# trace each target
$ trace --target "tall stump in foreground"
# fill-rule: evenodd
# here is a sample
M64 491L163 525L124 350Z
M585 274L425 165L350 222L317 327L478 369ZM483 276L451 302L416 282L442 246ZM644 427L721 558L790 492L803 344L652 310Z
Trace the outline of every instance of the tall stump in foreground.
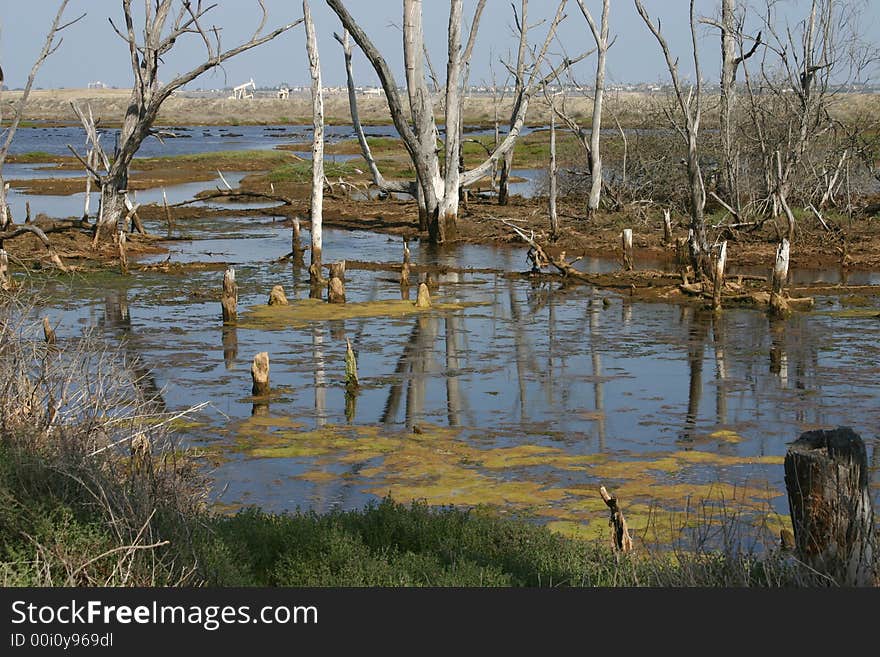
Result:
M875 584L874 559L875 554L874 519L868 484L868 468L866 448L860 436L848 427L806 432L788 448L784 463L785 476L797 552L800 559L816 571L832 578L837 584L845 586L869 586Z

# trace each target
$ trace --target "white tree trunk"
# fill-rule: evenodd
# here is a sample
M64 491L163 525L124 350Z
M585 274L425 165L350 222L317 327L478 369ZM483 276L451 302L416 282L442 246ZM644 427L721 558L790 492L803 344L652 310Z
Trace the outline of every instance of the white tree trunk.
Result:
M311 213L311 255L310 278L313 289L320 283L321 277L323 192L324 176L323 158L324 152L324 116L322 83L317 38L308 0L303 0L303 10L306 34L306 45L311 81L313 126L312 163L312 173L310 207Z
M460 176L459 167L459 158L461 147L461 104L460 100L461 42L462 0L451 0L448 31L448 56L446 90L446 130L444 188L440 209L440 221L443 226L447 239L455 239L459 197Z
M605 80L606 61L609 44L609 24L610 0L603 0L603 8L600 25L598 27L582 0L577 0L582 12L590 27L597 46L597 67L596 71L590 147L591 163L591 187L587 211L588 217L592 217L599 207L603 182L602 175L602 163L600 149L600 141Z
M555 112L551 110L550 114L551 120L550 128L549 193L549 207L550 231L551 239L555 240L558 235L559 229L557 206L558 169L556 155L556 141Z

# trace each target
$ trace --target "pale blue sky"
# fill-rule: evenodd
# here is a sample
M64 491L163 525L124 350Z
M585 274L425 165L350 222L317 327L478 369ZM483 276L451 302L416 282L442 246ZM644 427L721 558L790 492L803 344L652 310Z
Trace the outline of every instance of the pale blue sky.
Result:
M121 23L121 0L71 0L67 13L71 18L86 11L87 17L64 32L64 43L40 71L36 84L42 87L83 87L94 79L119 87L131 86L131 73L125 44L113 33L107 17ZM296 85L309 81L301 26L273 41L227 62L225 72L206 73L189 88L233 86L253 77L258 86L273 86L283 81ZM58 4L55 0L0 0L0 59L9 87L23 86ZM637 14L632 0L612 0L612 32L618 38L608 57L608 73L611 82L650 82L669 79L657 44ZM473 61L471 80L475 85L490 79L489 64L493 60L500 84L506 73L497 60L515 46L509 0L488 0ZM386 56L398 80L402 83L402 52L400 30L402 0L348 0L347 5ZM689 53L688 0L643 0L651 15L662 18L664 34L681 59L682 74L687 77L692 69ZM338 20L322 0L313 0L312 6L319 37L324 78L327 85L342 85L344 80L341 51L331 34L340 29ZM212 23L222 27L223 44L229 46L248 36L256 24L255 3L250 0L214 0L220 3L210 14ZM444 0L425 0L425 32L434 65L441 77L445 70L445 37L449 4ZM568 17L559 33L560 40L570 56L592 47L592 38L574 0L569 1ZM197 38L188 37L167 61L165 78L198 62L204 53ZM701 25L700 39L705 79L716 80L719 62L717 30ZM269 28L301 17L301 3L294 0L265 0L270 13ZM874 43L880 44L880 1L863 2L862 31ZM532 0L529 7L532 21L548 17L555 11L556 0ZM376 84L375 77L362 54L355 54L355 73L359 84ZM795 16L807 10L808 0L781 0L782 15ZM697 0L698 13L706 17L717 14L719 0ZM580 65L578 78L590 81L594 58ZM601 0L586 0L598 19ZM466 22L470 19L475 0L465 0ZM546 26L535 29L536 41Z

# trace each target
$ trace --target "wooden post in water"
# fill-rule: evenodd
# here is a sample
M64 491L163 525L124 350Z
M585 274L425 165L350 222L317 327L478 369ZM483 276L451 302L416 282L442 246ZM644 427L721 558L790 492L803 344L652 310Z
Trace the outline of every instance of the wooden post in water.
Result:
M400 278L400 282L401 288L407 288L410 284L410 251L406 240L404 238L403 247L403 261Z
M251 370L252 380L252 392L253 396L266 396L269 392L269 357L267 352L259 352L254 358Z
M343 304L346 302L344 284L345 260L337 262L331 263L330 268L330 276L328 284L328 303L339 303Z
M42 324L43 324L43 330L46 343L50 345L56 345L56 336L55 332L51 326L48 316L44 316Z
M874 569L876 550L874 534L874 518L868 482L869 476L866 447L861 437L848 427L839 427L833 430L808 431L789 446L784 462L785 478L798 557L808 566L842 586L871 586L877 584L878 573Z
M172 235L173 225L173 221L169 206L168 205L166 191L164 187L162 189L164 211L166 219L167 227L167 234L169 237Z
M634 268L633 263L633 236L632 229L627 228L623 230L621 235L622 239L623 265L625 270L631 271Z
M290 305L287 299L282 285L274 285L271 290L268 301L268 305Z
M431 300L430 293L428 287L424 282L419 285L417 299L414 305L419 308L431 308Z
M356 392L359 388L359 381L358 377L356 357L351 345L350 340L346 339L347 347L345 359L345 367L346 389L347 392Z
M726 254L727 245L727 241L723 241L720 246L714 264L713 310L719 313L722 309L722 296L724 285L724 275L727 253Z
M234 268L230 266L226 270L224 274L221 298L222 318L224 323L237 321L237 287L235 279L235 272Z
M129 272L126 254L126 234L124 230L118 231L117 244L120 263L120 270L123 275L127 275Z
M663 210L664 218L664 223L663 227L664 233L663 242L666 246L673 244L673 240L671 218L671 212L668 208Z
M633 542L624 516L619 506L618 499L610 495L603 485L600 489L600 494L603 500L609 508L610 512L610 516L609 523L612 528L612 548L616 551L627 553L632 551L633 547Z
M31 221L31 213L30 204L28 200L26 203L26 212L25 223L30 225Z
M784 238L778 246L772 276L771 290L769 311L771 316L780 317L787 317L791 312L789 305L783 295L784 287L788 276L790 256L790 243L788 239Z

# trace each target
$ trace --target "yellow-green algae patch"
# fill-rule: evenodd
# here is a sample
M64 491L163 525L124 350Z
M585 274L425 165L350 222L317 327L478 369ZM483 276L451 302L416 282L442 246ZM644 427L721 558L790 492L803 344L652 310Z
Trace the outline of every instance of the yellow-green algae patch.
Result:
M547 518L554 531L593 538L607 538L608 509L598 494L599 485L605 485L621 500L631 531L645 541L668 542L678 537L683 528L712 521L711 512L718 516L718 508L736 509L769 525L769 502L782 492L760 484L736 485L727 482L693 483L686 481L694 467L781 466L783 456L745 457L693 450L634 455L629 453L570 454L559 447L527 443L521 445L486 448L475 445L465 430L421 423L419 433L373 425L329 425L309 431L291 419L256 416L242 421L233 428L238 450L250 458L304 458L313 466L297 478L316 483L332 482L344 476L329 471L329 466L345 463L366 466L344 477L363 491L381 497L389 496L403 504L418 499L433 505L453 505L488 508Z
M411 301L395 299L339 304L333 304L317 299L292 300L289 305L254 305L240 315L238 325L241 328L268 330L292 328L300 328L311 322L333 321L350 319L388 317L399 317L435 311L447 312L461 310L473 304L451 303L435 303L429 308L419 308Z
M734 431L728 430L719 430L709 434L709 438L717 441L729 443L740 443L743 439L739 434Z

